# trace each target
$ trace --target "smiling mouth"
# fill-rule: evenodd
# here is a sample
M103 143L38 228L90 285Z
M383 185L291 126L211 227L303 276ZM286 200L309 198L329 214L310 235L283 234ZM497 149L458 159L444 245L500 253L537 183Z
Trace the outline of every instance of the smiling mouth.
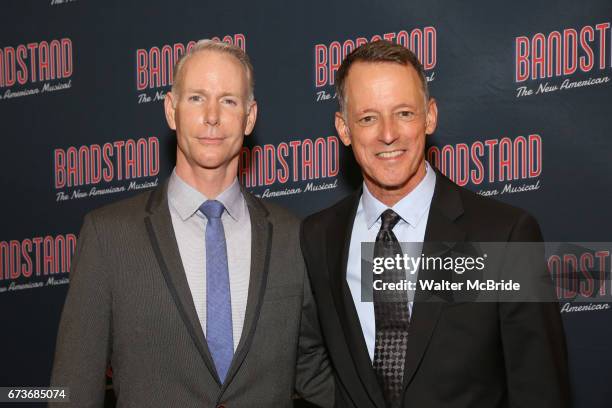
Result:
M393 150L395 151L384 152L380 152L376 154L377 157L387 159L395 158L401 155L406 151L404 150Z

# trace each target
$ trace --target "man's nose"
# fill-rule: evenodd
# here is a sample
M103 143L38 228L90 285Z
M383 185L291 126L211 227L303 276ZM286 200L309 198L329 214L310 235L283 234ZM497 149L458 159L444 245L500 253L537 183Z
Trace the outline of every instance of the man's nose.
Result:
M210 126L217 126L219 123L219 107L216 101L211 100L206 103L204 111L204 123Z
M390 118L381 118L381 127L379 136L379 140L384 143L388 145L392 144L398 137L398 133L395 126L394 121Z

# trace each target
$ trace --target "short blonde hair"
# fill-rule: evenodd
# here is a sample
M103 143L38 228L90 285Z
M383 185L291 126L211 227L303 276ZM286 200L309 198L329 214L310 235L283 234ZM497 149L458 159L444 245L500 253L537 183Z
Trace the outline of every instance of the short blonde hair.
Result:
M205 51L212 51L227 54L236 58L243 66L246 72L248 83L248 97L249 101L254 101L254 91L255 83L253 67L247 54L239 47L223 42L215 40L204 39L198 41L191 49L180 57L175 64L173 72L173 82L171 90L173 94L177 94L180 87L183 66L187 60L197 53Z

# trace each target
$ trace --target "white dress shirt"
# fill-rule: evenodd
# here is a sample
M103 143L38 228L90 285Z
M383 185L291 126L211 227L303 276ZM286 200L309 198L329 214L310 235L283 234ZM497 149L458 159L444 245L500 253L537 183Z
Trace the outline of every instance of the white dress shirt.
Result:
M168 192L169 208L180 254L195 307L203 330L206 336L206 266L205 233L207 217L199 211L199 207L207 200L205 196L182 180L174 170L169 181ZM249 211L236 178L234 183L214 199L224 204L225 209L221 218L226 240L230 290L234 350L236 350L243 329L249 285L251 249L251 225Z
M374 243L381 226L380 216L388 207L373 196L364 183L362 194L354 221L352 231L346 277L358 315L370 358L372 361L374 356L375 336L376 330L375 326L374 305L372 301L362 301L361 284L361 242L368 242ZM430 165L426 161L426 174L424 178L414 189L391 208L402 218L396 225L393 230L399 242L423 242L431 203L435 187L436 175ZM412 301L408 305L411 314L412 312ZM416 273L410 280L416 280Z

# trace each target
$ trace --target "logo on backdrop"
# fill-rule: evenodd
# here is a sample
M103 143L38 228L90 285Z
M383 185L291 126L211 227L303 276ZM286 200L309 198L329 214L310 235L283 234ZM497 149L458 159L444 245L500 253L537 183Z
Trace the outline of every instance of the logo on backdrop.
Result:
M196 41L190 41L186 44L178 43L151 47L147 49L140 49L136 50L136 89L138 93L137 98L139 104L154 102L163 100L167 91L173 82L173 68L176 62L184 53L189 51L196 43ZM222 37L212 37L211 39L228 43L236 46L246 51L246 38L244 34L235 34Z
M331 190L336 189L338 181L336 177L339 172L339 140L335 135L313 139L299 139L280 143L275 145L269 144L251 147L243 147L239 159L239 177L242 184L256 195L265 198L286 196L307 193Z
M463 186L469 184L479 189L478 194L486 196L493 196L539 190L541 186L543 140L539 134L531 134L527 136L505 137L474 142L470 144L463 143L451 144L440 147L432 146L427 149L427 158L429 162L457 184Z
M612 295L611 262L611 252L609 243L559 243L555 251L547 257L547 266L552 278L561 307L561 312L566 313L599 311L612 309L610 303L602 303L602 299L608 298Z
M517 85L516 94L517 98L606 84L610 82L609 72L612 67L611 47L612 39L611 22L603 22L595 25L587 25L577 28L567 28L557 31L553 31L547 34L537 33L530 36L519 36L515 38L515 81Z
M0 241L0 293L25 290L43 287L68 284L68 277L59 275L68 273L70 269L71 258L74 253L77 239L75 234L70 233L65 234L41 236L16 240Z
M335 99L336 95L333 87L335 80L335 75L345 57L356 48L366 43L384 39L402 45L415 53L423 65L427 78L427 82L435 80L435 68L437 61L437 33L434 26L426 27L387 33L382 35L376 34L369 38L361 37L339 41L333 41L328 44L318 44L314 45L315 100L319 102Z
M49 41L31 42L31 43L0 47L0 100L6 100L33 95L37 95L65 90L72 87L71 79L73 72L73 46L71 38L62 38Z
M146 138L121 140L99 144L76 146L70 146L66 148L56 148L53 153L54 173L54 185L56 192L56 201L61 202L70 200L91 198L111 194L147 189L158 186L158 176L160 168L160 153L158 137L152 137Z

